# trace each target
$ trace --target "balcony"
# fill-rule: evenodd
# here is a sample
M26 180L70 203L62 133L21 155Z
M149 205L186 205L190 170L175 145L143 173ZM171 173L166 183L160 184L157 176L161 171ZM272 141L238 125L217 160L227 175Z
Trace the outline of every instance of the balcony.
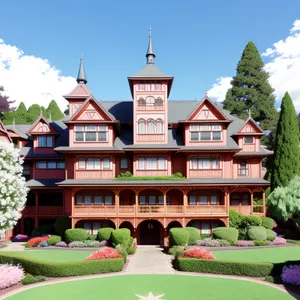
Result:
M62 215L63 213L63 206L38 206L37 210L37 214L40 215ZM36 215L36 206L26 206L22 212L22 215L25 216L32 216Z
M264 206L262 205L257 205L252 207L251 205L233 205L229 207L232 209L233 209L239 213L247 215L264 215Z
M186 207L186 215L225 215L227 214L226 207L225 205L189 205L187 206Z
M22 215L25 216L29 216L29 215L31 216L36 214L36 207L34 206L26 206L22 212Z

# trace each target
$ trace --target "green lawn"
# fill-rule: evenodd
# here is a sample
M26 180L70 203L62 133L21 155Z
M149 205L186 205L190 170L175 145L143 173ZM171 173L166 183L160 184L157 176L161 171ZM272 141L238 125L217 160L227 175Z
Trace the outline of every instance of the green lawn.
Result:
M234 250L216 251L212 251L216 258L222 260L239 260L243 261L262 262L283 262L289 260L300 260L300 246L293 246L295 247L290 246L290 247L266 248L262 249L258 249L254 247L253 249L241 250Z
M109 299L113 300L118 299L126 300L149 299L174 300L181 300L185 299L190 300L198 299L213 300L219 299L226 300L261 300L259 299L270 300L278 299L282 300L295 299L288 294L268 286L251 282L239 280L193 276L175 275L126 275L122 276L116 276L82 280L48 285L31 289L5 299L14 300L27 300L36 299L51 300L55 299L74 300L90 300ZM155 298L141 298L136 295L147 296L150 291L155 296L164 294L164 296Z
M89 251L57 250L30 250L28 251L0 251L0 255L3 254L7 254L25 257L32 258L34 258L42 260L58 262L83 260L93 252L94 251Z

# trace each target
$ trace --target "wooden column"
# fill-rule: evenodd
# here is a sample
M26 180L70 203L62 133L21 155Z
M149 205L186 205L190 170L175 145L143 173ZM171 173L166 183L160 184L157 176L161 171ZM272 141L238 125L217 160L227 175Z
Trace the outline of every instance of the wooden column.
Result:
M138 195L139 197L137 190L135 193L135 213L137 216L138 212Z
M186 214L186 207L188 204L188 197L187 193L184 193L183 196L183 200L184 210L184 214Z
M253 191L251 188L250 198L251 208L251 212L249 213L253 214Z
M224 190L224 200L226 208L226 212L229 216L230 201L230 194L227 188L225 189Z
M163 194L164 208L164 212L165 216L167 213L167 209L166 204L167 206L166 202L167 194L165 191Z
M35 219L34 228L38 227L38 216L39 200L39 192L37 191L34 192L35 196Z
M265 199L266 201L265 196L265 191L262 192L263 207L263 212L265 216L266 213L266 203Z
M115 194L115 203L116 213L118 216L119 212L119 192L118 192L116 193Z

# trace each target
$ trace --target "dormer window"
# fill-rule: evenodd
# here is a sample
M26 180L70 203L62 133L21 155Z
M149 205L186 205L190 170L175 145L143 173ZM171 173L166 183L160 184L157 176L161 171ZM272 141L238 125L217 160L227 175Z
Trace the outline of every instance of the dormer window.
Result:
M245 136L244 139L244 144L254 144L254 137L252 136Z
M43 136L38 136L38 147L50 148L53 147L53 137L51 136L45 135L41 135Z
M88 125L84 126L82 125L78 125L80 126L75 126L74 130L75 134L74 136L75 142L107 142L108 140L108 126L100 125L101 126L93 125Z
M222 130L222 126L220 125L213 125L207 124L209 125L190 125L190 137L191 141L220 141L222 140L222 136L221 134Z

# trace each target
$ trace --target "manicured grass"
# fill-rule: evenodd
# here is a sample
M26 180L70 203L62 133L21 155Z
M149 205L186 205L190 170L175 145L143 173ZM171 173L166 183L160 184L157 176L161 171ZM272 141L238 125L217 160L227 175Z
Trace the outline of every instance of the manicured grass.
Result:
M216 259L225 260L245 261L258 262L282 262L290 260L300 260L300 246L293 246L295 247L288 246L290 247L267 248L261 249L252 248L254 249L240 250L232 250L216 251L212 251L216 258Z
M135 295L147 296L151 290L154 297L165 293L165 295L156 299L164 300L180 300L185 299L192 300L197 299L214 300L218 299L227 300L252 300L257 299L271 300L276 299L285 300L294 298L288 294L268 286L251 282L240 280L215 278L194 276L172 275L126 275L83 280L47 285L31 289L5 299L14 300L27 300L44 298L43 300L57 299L72 300L120 299L125 300L129 300L142 299Z
M300 240L294 240L288 239L287 242L290 243L295 244L299 244L300 246Z
M76 261L83 260L93 252L94 251L83 251L63 250L31 250L27 251L0 251L0 255L3 254L7 254L25 257L32 258L34 258L47 261L59 262Z

